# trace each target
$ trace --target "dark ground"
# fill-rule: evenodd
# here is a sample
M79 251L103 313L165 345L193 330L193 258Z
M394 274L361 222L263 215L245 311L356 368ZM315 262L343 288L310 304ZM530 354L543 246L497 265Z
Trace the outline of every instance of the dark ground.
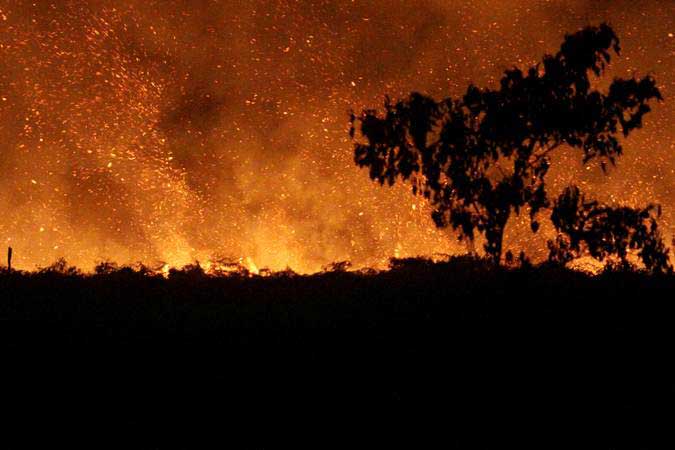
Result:
M595 277L558 269L495 269L479 262L458 259L442 264L410 263L381 274L329 273L306 277L292 276L209 278L197 272L177 272L167 279L125 271L86 277L53 272L0 274L0 324L4 425L27 448L35 440L123 448L279 448L284 443L321 448L333 446L379 448L403 445L410 448L675 448L675 372L671 367L675 351L675 276L653 277L635 273L610 273Z

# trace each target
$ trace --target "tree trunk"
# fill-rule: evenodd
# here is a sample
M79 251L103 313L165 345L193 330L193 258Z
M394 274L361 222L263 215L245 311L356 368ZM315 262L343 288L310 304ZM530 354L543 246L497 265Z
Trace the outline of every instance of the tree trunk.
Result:
M493 220L490 221L486 229L485 235L487 242L485 245L485 249L487 254L492 260L495 265L499 265L501 261L501 256L503 249L503 236L506 224L509 217L509 213L495 212L493 216Z

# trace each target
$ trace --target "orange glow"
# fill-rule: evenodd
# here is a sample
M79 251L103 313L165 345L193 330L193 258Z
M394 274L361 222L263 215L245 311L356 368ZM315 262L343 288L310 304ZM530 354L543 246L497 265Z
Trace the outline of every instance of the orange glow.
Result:
M631 2L559 1L355 1L345 0L267 1L103 0L56 2L0 0L0 240L15 249L15 267L29 270L63 257L86 271L105 258L124 264L139 262L166 268L222 257L227 261L238 261L253 274L264 268L312 272L331 262L349 260L357 267L382 267L389 258L467 251L450 233L435 229L423 200L411 196L408 186L379 187L354 165L348 133L348 110L380 106L384 95L401 96L418 89L436 96L459 95L469 83L494 85L506 67L527 67L558 47L564 35L589 23L610 22L621 38L623 51L606 77L653 74L666 100L645 118L646 127L628 141L618 167L605 177L597 166L584 167L578 158L563 154L555 161L549 177L551 197L572 180L603 201L637 205L656 201L664 206L663 230L671 237L675 204L674 119L675 47L672 25L675 7L668 2L650 2L640 14L632 12ZM547 228L534 237L529 231L527 216L511 223L505 249L524 247L535 260L546 253ZM208 262L206 271L228 269Z

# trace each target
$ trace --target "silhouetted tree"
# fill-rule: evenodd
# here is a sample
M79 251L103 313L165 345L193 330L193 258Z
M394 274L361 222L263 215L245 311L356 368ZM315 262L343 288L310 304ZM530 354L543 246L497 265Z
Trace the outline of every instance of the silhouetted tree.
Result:
M559 51L554 55L546 55L542 62L525 73L516 68L506 71L497 90L469 86L464 96L437 101L420 93L412 93L408 98L394 103L386 97L383 113L367 109L357 116L353 114L350 134L355 141L355 162L361 167L368 167L371 179L391 185L398 179L411 182L413 193L425 196L434 209L432 216L438 228L450 226L459 232L459 237L473 240L477 232L485 235L485 252L496 262L500 262L504 229L512 213L518 214L528 206L533 232L538 230L537 212L549 206L544 180L549 169L551 152L563 146L580 150L583 161L598 160L604 171L623 151L617 135L627 136L635 129L641 127L644 114L650 111L649 101L662 98L653 78L614 80L606 94L591 88L590 73L600 76L611 59L610 52L620 53L619 39L607 24L597 27L589 27L566 37ZM357 126L361 137L355 136Z
M672 272L672 267L669 263L668 250L664 244L657 225L657 219L661 214L661 208L655 205L649 205L645 208L611 207L595 201L587 201L577 187L572 186L565 189L555 202L551 218L554 225L559 233L555 241L549 241L549 261L563 263L587 254L601 261L612 255L618 257L622 267L630 267L627 257L629 250L634 250L649 272Z

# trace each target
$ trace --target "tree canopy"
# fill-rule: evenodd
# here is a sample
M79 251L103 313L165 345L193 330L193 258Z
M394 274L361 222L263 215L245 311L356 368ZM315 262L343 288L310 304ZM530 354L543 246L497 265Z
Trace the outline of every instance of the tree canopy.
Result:
M358 166L368 168L371 179L392 185L398 180L411 183L413 194L422 194L433 208L432 218L438 227L451 227L459 232L459 237L473 240L477 234L485 235L485 252L496 262L500 261L505 227L512 214L520 214L525 207L529 213L532 231L539 229L538 215L541 210L550 206L544 180L551 163L551 152L564 146L577 150L584 162L597 161L605 171L623 153L619 135L628 137L632 131L642 126L643 118L650 110L649 101L663 99L652 77L613 80L606 93L593 88L590 75L602 76L614 53L620 53L620 40L609 25L587 27L567 36L556 55L545 55L540 63L524 72L517 68L506 70L497 90L470 85L462 97L437 100L415 91L406 98L396 102L386 97L383 111L369 109L351 117L351 136L355 142L355 161Z

